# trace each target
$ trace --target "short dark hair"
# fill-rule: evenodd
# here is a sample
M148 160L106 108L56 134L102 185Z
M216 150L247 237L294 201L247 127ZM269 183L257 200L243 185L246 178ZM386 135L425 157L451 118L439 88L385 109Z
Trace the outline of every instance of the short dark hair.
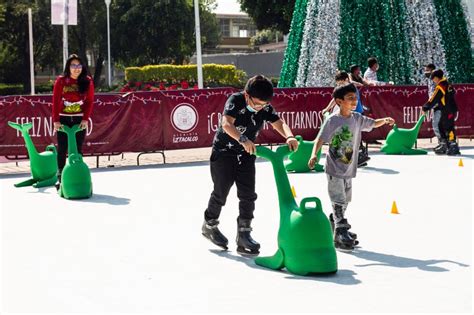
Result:
M352 65L350 67L350 71L352 74L356 71L355 70L360 68L360 66L356 64Z
M340 71L336 73L335 78L336 81L343 81L350 78L349 77L349 76L347 72L343 71Z
M357 89L353 83L347 83L349 84L342 85L335 88L332 95L334 99L341 99L343 100L345 96L346 95L350 93L356 93L357 91Z
M371 68L376 64L378 64L378 62L376 58L374 57L369 57L367 63L368 61L368 67Z
M434 70L431 74L430 79L434 79L432 78L436 77L440 79L442 79L444 77L444 73L441 69L438 69Z
M269 79L262 75L258 75L249 79L247 82L244 91L251 97L258 98L259 100L266 101L270 101L273 96L273 85Z
M432 63L428 63L430 64L426 64L425 67L426 68L430 69L431 70L435 70L436 68L436 66Z

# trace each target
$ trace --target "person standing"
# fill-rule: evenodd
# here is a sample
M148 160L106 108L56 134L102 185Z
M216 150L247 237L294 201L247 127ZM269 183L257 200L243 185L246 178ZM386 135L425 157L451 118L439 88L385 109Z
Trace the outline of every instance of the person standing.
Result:
M66 158L68 149L68 141L67 134L63 132L58 132L63 125L71 127L78 124L82 130L76 133L76 140L78 152L82 155L82 145L84 141L89 119L93 109L94 93L94 86L92 78L88 74L87 67L78 55L72 53L67 60L63 74L56 79L53 89L53 95L52 114L54 129L57 133L58 149L57 164L58 162L58 184L56 184L57 189L61 180L61 174L66 162Z

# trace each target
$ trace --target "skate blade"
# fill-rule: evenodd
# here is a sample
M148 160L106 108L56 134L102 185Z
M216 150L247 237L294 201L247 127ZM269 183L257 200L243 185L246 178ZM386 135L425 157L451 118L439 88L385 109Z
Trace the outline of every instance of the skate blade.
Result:
M349 249L339 248L336 247L336 250L340 252L346 253L350 253L353 252L354 248L351 249L347 248Z
M260 252L254 253L241 252L237 251L238 254L244 257L251 258L256 257L260 254L258 253Z
M226 251L228 250L228 246L217 244L210 238L208 237L204 234L201 235L208 240L213 244L222 249Z
M260 254L259 251L255 252L246 251L242 249L237 249L237 253L242 256L252 258L250 257L255 257L259 255Z

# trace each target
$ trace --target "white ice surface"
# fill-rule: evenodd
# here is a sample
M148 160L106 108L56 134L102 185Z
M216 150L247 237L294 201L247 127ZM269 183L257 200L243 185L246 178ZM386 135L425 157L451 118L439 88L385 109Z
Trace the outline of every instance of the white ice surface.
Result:
M361 248L350 254L338 252L339 271L334 276L314 277L295 276L284 271L273 271L256 266L252 260L235 254L236 221L238 202L234 186L221 215L221 230L230 240L230 252L222 252L201 236L203 215L212 187L208 163L204 163L92 170L94 197L88 200L72 201L59 198L55 189L14 188L13 184L28 176L1 176L2 312L53 313L152 312L156 313L187 312L347 312L381 313L388 312L470 312L472 307L472 206L474 149L462 148L464 167L458 167L459 157L435 156L391 156L373 154L368 167L359 170L353 182L353 200L347 211L347 216L361 243ZM253 237L262 244L261 255L271 255L275 252L279 213L275 184L271 164L262 160L257 163L257 199ZM298 198L316 196L321 199L326 213L331 209L327 192L327 182L324 174L291 174L290 179ZM399 216L390 213L393 200L398 204Z

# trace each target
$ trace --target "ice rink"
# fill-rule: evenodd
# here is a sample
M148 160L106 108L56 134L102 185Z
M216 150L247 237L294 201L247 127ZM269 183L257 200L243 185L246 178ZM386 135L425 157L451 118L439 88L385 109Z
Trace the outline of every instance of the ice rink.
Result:
M255 265L253 260L239 256L235 251L236 219L238 212L238 202L234 186L222 212L220 229L229 239L229 251L223 252L201 236L201 224L212 186L208 162L133 167L92 169L94 194L91 199L79 201L61 199L54 188L14 188L13 184L25 179L27 175L1 175L2 312L53 313L104 313L247 312L291 313L353 312L374 313L397 312L472 312L472 204L474 147L461 147L464 167L457 166L461 157L436 156L431 152L426 156L391 156L372 154L369 166L358 170L358 175L353 181L353 200L346 213L354 231L358 234L361 246L352 253L337 252L339 271L331 276L300 277L281 271L272 271ZM261 256L271 255L276 251L279 210L271 163L260 159L257 164L257 192L259 196L256 204L253 237L261 243ZM311 196L319 197L327 214L331 212L325 173L288 175L299 199ZM397 203L399 214L390 214L393 201Z

